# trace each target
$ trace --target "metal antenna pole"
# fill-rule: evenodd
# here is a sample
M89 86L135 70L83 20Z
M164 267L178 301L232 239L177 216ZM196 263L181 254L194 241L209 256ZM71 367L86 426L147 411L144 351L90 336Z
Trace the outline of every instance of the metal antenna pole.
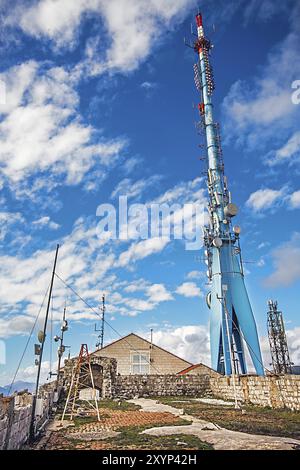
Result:
M63 343L64 339L64 332L67 331L66 312L66 307L64 307L63 313L63 317L61 329L60 341L60 345L58 351L58 362L57 373L56 390L58 390L60 377L61 361L64 351L64 349L65 347Z
M231 373L233 381L234 396L235 402L235 409L239 409L240 407L238 403L235 379L236 375L235 374L235 368L234 357L232 347L232 342L229 327L229 313L227 308L226 299L226 294L227 286L223 285L223 295L222 299L224 304L225 315L226 329L228 341L231 365Z
M95 323L95 332L100 332L100 334L98 336L98 341L96 345L96 348L99 349L103 349L104 343L104 337L105 317L105 309L106 311L105 302L105 296L103 293L102 300L102 306L100 307L101 313L101 326L100 330L97 329L97 325Z
M102 300L102 320L101 337L101 346L100 344L101 349L103 349L104 343L104 336L105 318L105 296L103 293Z
M150 332L150 358L149 371L151 375L152 360L154 358L152 357L153 349L153 330L151 327Z
M229 329L228 318L228 311L226 305L226 301L224 297L224 305L226 321L226 327L229 344L230 354L232 373L233 384L234 394L235 404L235 408L238 409L240 408L239 404L238 404L236 387L235 378L235 367L233 355L232 346Z
M35 419L36 403L39 387L40 375L44 348L46 337L47 325L49 313L51 302L54 279L55 274L58 255L59 245L57 245L52 273L50 286L47 307L46 314L44 324L42 341L39 360L36 384L35 394L33 398L32 411L31 427L30 434L33 439L35 432L34 425Z

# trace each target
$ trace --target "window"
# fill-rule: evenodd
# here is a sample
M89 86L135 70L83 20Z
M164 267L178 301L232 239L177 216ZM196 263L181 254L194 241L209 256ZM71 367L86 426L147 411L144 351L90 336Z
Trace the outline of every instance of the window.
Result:
M131 373L134 374L149 374L149 367L150 357L148 352L139 352L137 353L135 352L131 354Z

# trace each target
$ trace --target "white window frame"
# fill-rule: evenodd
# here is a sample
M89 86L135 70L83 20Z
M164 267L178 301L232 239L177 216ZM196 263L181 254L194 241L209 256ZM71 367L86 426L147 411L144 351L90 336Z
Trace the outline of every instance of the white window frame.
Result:
M146 350L147 351L143 351L142 350L138 351L131 351L130 360L130 366L131 374L134 375L146 375L150 374L150 352ZM146 362L142 362L141 358L142 356L146 356ZM134 356L139 356L139 360L134 362L134 359L133 361ZM139 366L139 372L134 372L134 367L137 368L135 367ZM147 371L146 372L142 372L142 367L147 367Z

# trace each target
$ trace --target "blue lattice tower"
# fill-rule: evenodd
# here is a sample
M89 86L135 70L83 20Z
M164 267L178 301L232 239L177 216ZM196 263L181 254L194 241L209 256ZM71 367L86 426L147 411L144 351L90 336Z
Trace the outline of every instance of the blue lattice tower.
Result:
M198 63L194 65L195 79L196 86L201 96L201 101L198 107L200 116L199 128L205 133L207 148L207 182L209 197L209 224L204 230L205 253L208 266L208 278L211 285L211 290L206 300L211 311L210 320L210 335L212 367L218 372L228 375L232 375L232 368L234 363L236 373L247 374L244 345L247 347L257 374L264 375L264 371L256 325L245 284L240 245L240 228L232 225L232 219L237 215L238 209L236 205L232 203L225 176L219 128L213 117L212 95L215 87L212 68L210 62L211 42L205 37L202 19L202 15L196 15L197 30L197 39L194 44L194 48L199 58Z

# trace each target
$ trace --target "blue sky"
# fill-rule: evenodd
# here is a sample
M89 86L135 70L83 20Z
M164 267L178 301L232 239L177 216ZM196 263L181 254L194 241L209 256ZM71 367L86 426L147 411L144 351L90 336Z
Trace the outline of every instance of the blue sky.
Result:
M209 343L207 333L209 314L204 301L207 289L202 252L186 251L181 241L101 241L97 236L97 207L103 203L117 204L117 195L128 194L130 202L149 203L153 201L184 202L206 201L205 182L202 178L201 152L194 124L197 114L193 106L199 100L193 79L194 52L183 44L184 36L188 38L196 7L194 1L94 0L50 0L8 2L1 0L1 78L6 90L2 93L0 108L1 211L0 254L0 334L6 346L8 364L0 366L0 384L6 384L12 376L48 286L56 242L61 244L57 273L96 308L104 291L107 297L107 321L122 335L132 331L148 336L152 326L156 342L191 361L209 363ZM233 199L241 208L237 222L242 228L242 246L247 274L246 281L258 325L266 366L269 362L266 334L267 299L275 298L284 312L293 362L300 363L299 285L300 273L300 233L299 220L300 198L299 167L300 133L299 129L300 105L292 102L292 83L300 78L299 53L299 6L297 1L212 1L200 2L207 34L214 44L212 61L216 83L214 98L215 118L221 125L225 166ZM75 355L83 341L94 349L96 341L94 326L97 317L56 279L53 303L53 334L57 333L63 307L66 301L70 327L66 341ZM34 375L32 339L18 377L32 381ZM106 342L117 339L116 333L106 326ZM50 347L46 347L44 373L49 369Z

